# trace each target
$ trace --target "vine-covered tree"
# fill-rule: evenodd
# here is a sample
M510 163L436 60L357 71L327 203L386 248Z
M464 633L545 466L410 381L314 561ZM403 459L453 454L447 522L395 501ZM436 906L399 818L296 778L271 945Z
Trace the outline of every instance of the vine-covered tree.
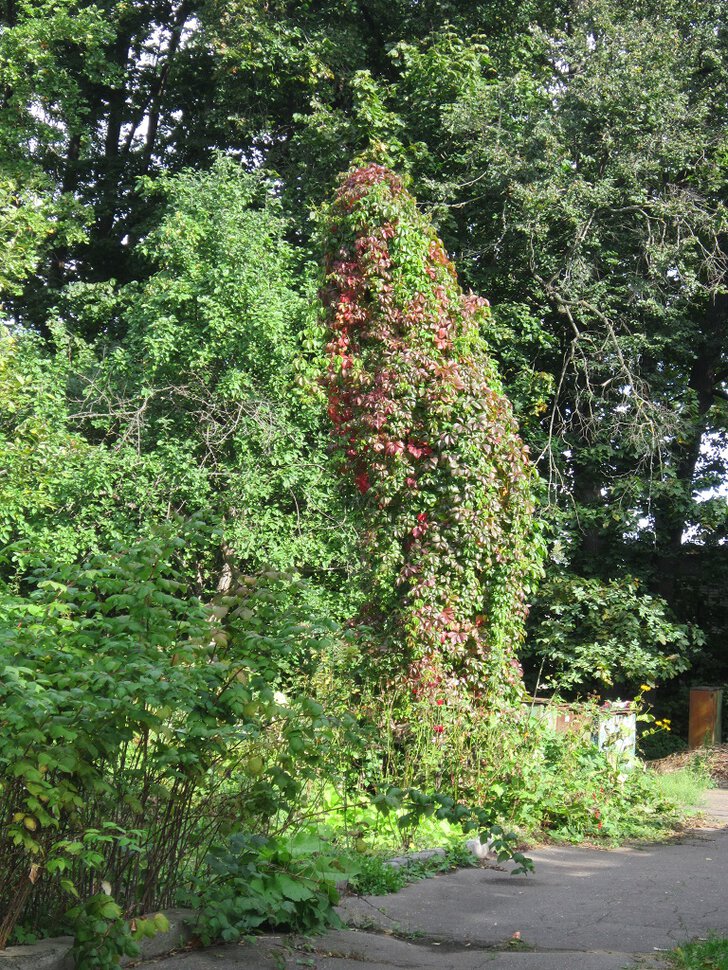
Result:
M328 213L325 301L329 328L327 388L335 445L349 482L360 495L363 520L362 539L370 580L364 617L376 631L375 643L385 669L397 678L401 673L416 693L466 687L478 694L517 694L521 673L516 654L526 612L529 585L538 567L532 524L531 473L513 414L478 330L488 319L488 301L462 291L441 241L397 176L383 166L371 164L353 171L343 182Z

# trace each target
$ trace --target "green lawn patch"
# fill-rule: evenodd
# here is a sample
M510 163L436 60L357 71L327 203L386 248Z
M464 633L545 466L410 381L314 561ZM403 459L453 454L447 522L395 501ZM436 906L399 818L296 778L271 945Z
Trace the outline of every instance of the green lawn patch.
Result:
M704 765L699 763L694 763L688 767L656 776L656 784L658 789L666 799L688 812L699 810L705 807L705 796L708 789L712 787L710 775Z

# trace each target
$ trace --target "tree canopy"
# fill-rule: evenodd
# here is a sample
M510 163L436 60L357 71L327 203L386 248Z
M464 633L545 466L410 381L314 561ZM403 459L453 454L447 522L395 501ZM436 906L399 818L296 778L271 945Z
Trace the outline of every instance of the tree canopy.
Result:
M650 604L672 624L666 640L695 647L706 638L704 675L724 676L720 650L725 622L716 594L725 573L726 501L726 31L721 1L530 0L526 3L336 3L175 0L58 0L42 3L6 0L0 30L0 237L4 244L0 283L9 333L4 342L6 501L6 540L70 555L177 511L206 507L224 524L225 539L200 573L220 576L228 547L253 564L264 560L301 567L331 592L353 571L356 526L321 458L325 404L318 378L324 356L315 302L321 207L356 154L369 152L407 177L413 193L429 214L465 286L487 294L494 306L483 333L544 484L539 506L551 550L544 587L533 613L531 644L548 644L564 585L592 589L628 618ZM586 617L573 616L576 642Z

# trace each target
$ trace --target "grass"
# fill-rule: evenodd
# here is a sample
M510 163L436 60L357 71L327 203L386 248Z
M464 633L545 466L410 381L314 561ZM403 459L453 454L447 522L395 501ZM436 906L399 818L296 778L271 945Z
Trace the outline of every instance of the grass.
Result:
M712 938L687 943L677 948L670 956L672 967L676 970L728 970L728 939L721 937L710 937Z
M669 801L686 811L695 811L705 807L705 793L712 785L709 773L705 767L698 762L689 767L655 776L655 782L662 795Z
M397 892L408 884L454 869L476 865L475 857L464 847L450 848L444 856L435 856L429 859L413 862L408 865L396 868L387 865L384 858L376 856L363 856L358 861L359 872L349 881L349 888L360 895L383 895Z

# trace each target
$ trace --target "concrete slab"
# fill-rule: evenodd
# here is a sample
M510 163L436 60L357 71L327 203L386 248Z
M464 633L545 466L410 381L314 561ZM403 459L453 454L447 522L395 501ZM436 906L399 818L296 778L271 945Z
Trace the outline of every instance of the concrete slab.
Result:
M73 941L71 937L59 937L52 939L46 940L27 946L12 946L0 951L0 970L72 970L73 964L70 955L70 950Z
M622 954L593 954L556 952L551 954L538 953L510 954L485 953L481 951L476 961L463 962L460 957L444 956L434 966L441 970L631 970L634 966L631 958ZM286 964L286 970L306 966L313 970L362 970L362 960L330 959L317 959L309 964ZM415 968L432 966L424 963L401 964L389 962L380 963L367 960L364 966L368 970L396 970L401 967ZM658 969L655 964L641 964L634 970L645 970L649 967L662 970L664 963Z
M163 911L169 923L168 930L153 937L143 939L140 944L142 956L145 960L168 954L171 950L182 947L192 939L194 935L193 929L197 916L196 911L186 908L176 908ZM128 958L122 958L120 965L124 966L132 961Z
M587 954L561 951L547 954L543 952L517 954L485 953L481 950L476 962L462 962L458 957L444 956L435 966L440 970L633 970L662 970L666 964L641 963L636 968L631 957L623 954ZM314 970L362 970L361 960L319 959L309 966ZM373 963L367 960L365 966L367 970L390 970L401 967L426 967L431 965L422 963L405 964L393 963Z
M473 947L418 944L382 934L345 931L292 945L274 942L267 938L254 945L225 946L174 954L163 960L146 963L142 966L162 970L266 970L362 970L363 965L369 970L629 970L663 970L665 963L651 955L640 955L636 964L634 954L615 952L545 951L533 952L516 950L501 952Z
M314 942L314 965L317 970L354 970L365 964L369 970L374 967L419 970L525 970L621 970L634 964L634 954L597 952L590 953L567 951L532 952L516 949L499 952L465 945L429 945L379 934L352 931L331 932ZM640 967L649 970L663 966L662 960L644 954L640 961Z
M71 953L74 938L67 936L43 940L31 945L12 946L0 952L0 970L73 970L74 964ZM143 939L140 943L141 953L144 959L167 954L175 948L184 946L194 936L192 928L197 914L192 910L179 908L164 911L170 926L165 933L158 933L155 937ZM121 966L125 966L132 962L129 957L121 957Z
M285 966L285 950L282 955L276 946L269 946L264 943L256 944L241 943L237 944L223 945L200 949L182 951L152 960L146 961L136 966L161 970L225 970L280 970Z

